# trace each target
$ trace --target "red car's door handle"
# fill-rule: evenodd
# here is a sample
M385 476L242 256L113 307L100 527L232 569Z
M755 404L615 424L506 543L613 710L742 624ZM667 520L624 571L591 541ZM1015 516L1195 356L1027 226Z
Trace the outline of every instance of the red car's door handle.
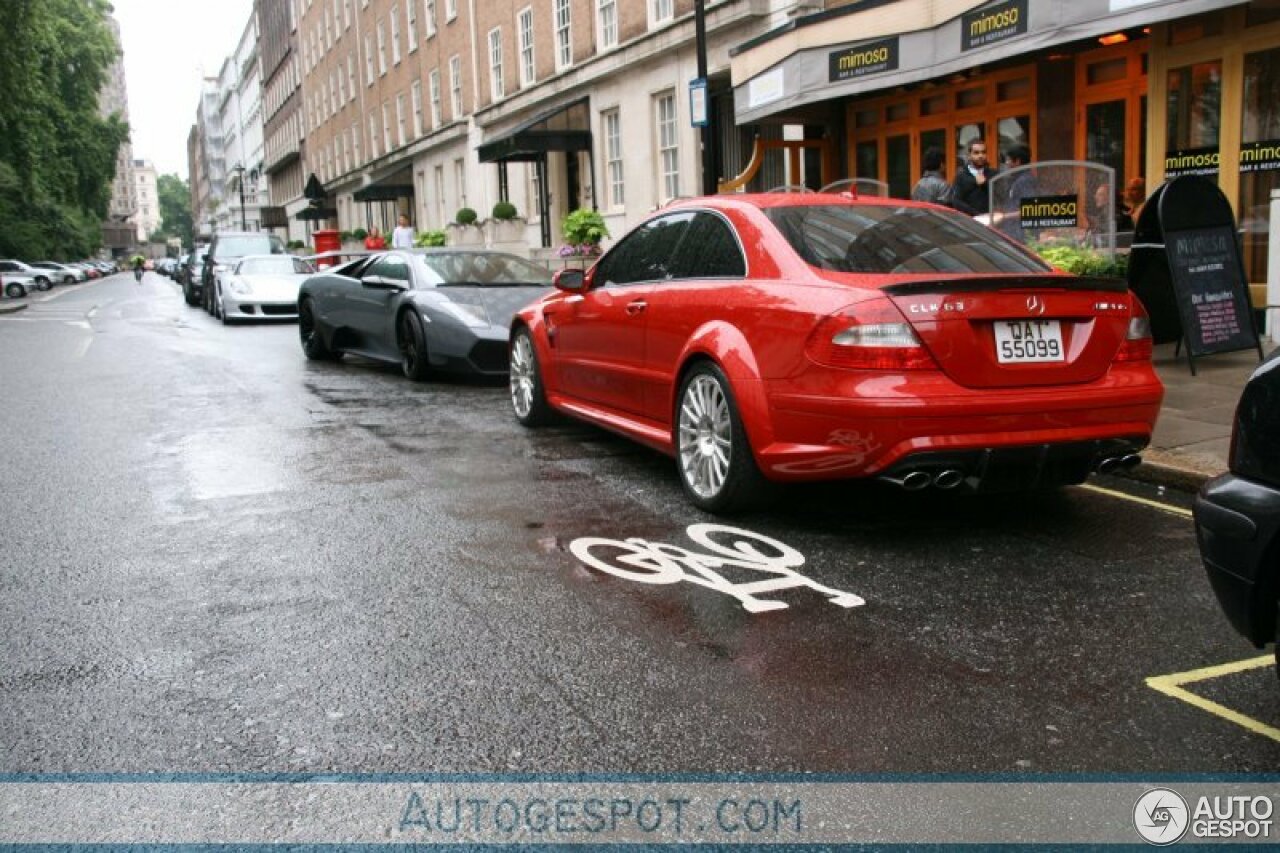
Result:
M638 299L627 304L625 310L628 315L636 315L647 309L647 302L641 299Z

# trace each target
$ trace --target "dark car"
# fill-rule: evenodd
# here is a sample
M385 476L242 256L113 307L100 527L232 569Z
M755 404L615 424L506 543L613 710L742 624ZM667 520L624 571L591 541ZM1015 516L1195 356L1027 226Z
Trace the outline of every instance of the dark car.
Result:
M1207 482L1195 500L1194 511L1199 548L1212 587L1231 625L1258 648L1280 637L1278 614L1280 606L1280 349L1258 367L1246 385L1235 415L1228 473ZM1280 666L1280 646L1276 660Z
M216 317L220 317L221 294L223 285L223 277L231 272L237 261L246 256L285 254L285 245L278 236L262 232L220 232L214 236L204 257L201 269L201 298L206 311Z
M479 250L428 249L385 252L360 259L307 279L299 293L299 321L302 349L309 359L330 359L349 353L400 364L406 377L421 382L434 370L489 375L505 375L509 369L507 331L515 311L550 291L551 273L545 268L507 253Z
M208 244L198 244L187 258L187 262L179 274L179 280L183 287L184 297L187 304L193 307L202 304L203 296L203 286L201 276L203 263L208 251Z

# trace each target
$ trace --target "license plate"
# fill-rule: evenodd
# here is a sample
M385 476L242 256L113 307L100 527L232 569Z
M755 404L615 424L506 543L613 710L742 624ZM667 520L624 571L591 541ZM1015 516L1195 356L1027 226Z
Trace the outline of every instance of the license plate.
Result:
M1021 320L1017 321L995 321L994 326L997 361L1002 364L1013 363L1058 362L1064 360L1064 352L1061 337L1060 323L1056 320Z

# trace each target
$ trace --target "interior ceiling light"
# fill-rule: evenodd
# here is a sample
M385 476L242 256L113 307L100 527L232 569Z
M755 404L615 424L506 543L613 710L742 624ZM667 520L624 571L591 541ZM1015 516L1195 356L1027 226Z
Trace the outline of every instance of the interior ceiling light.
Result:
M1101 45L1108 46L1124 43L1129 41L1129 36L1122 32L1100 37L1098 40Z

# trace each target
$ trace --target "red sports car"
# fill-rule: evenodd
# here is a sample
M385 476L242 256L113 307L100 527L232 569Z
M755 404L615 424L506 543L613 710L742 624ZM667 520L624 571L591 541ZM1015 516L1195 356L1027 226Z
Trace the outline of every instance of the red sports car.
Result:
M1151 365L1152 344L1146 312L1121 279L1075 277L1056 271L1020 245L952 210L904 201L817 194L702 197L665 208L634 229L587 271L563 270L554 278L557 290L517 313L510 332L510 390L517 420L534 427L560 412L619 433L675 457L685 492L696 506L712 512L729 512L758 502L764 482L874 477L911 489L1025 489L1082 482L1092 472L1139 464L1159 411L1164 390Z

